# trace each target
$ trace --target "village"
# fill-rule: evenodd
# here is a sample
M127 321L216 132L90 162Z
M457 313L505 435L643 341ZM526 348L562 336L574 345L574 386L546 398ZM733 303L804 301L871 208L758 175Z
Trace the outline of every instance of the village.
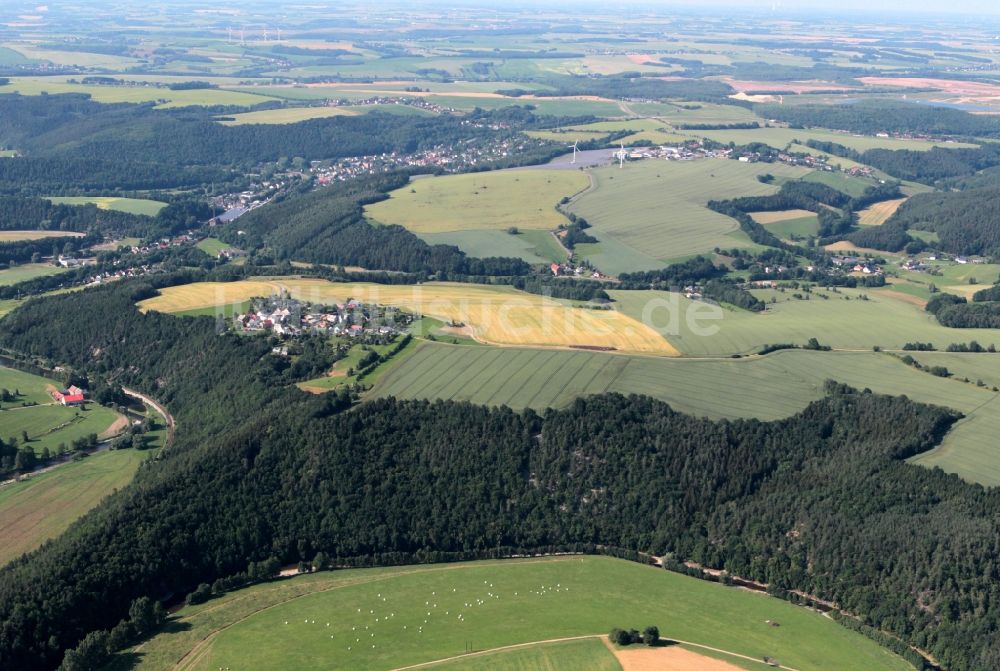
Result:
M232 329L239 333L250 334L267 333L289 338L307 335L320 335L346 338L367 344L385 344L409 327L414 321L413 315L394 309L371 304L366 304L354 299L331 305L312 305L287 296L272 295L268 298L252 298L246 311L233 316Z

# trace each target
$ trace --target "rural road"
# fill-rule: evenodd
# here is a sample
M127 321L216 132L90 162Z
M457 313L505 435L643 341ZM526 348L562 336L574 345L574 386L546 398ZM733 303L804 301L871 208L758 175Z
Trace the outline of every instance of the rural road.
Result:
M139 399L152 408L163 417L167 428L167 434L163 449L165 449L171 446L173 442L176 423L174 417L159 403L150 397L137 391L122 386L123 392L128 396Z

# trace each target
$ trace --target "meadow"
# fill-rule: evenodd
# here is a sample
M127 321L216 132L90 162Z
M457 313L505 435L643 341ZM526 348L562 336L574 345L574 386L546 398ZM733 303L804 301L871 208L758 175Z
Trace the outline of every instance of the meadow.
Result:
M154 216L164 207L166 207L166 203L154 200L117 197L96 197L85 196L81 197L48 197L47 199L55 204L78 205L94 204L101 210L112 210L141 215Z
M301 382L296 385L304 391L312 393L323 393L334 390L344 384L351 385L359 381L355 372L362 358L367 355L369 351L374 351L383 356L395 348L398 344L398 340L385 345L372 345L365 349L360 345L353 346L344 358L336 361L332 367L325 376ZM387 361L380 364L363 379L363 383L367 385L374 384L389 370L403 361L416 351L418 344L414 339Z
M502 230L479 230L453 231L437 233L423 233L418 236L431 245L442 244L458 246L468 256L482 258L494 256L502 256L519 258L531 264L539 264L565 261L568 253L555 239L551 232L547 230L518 229L518 233L514 235Z
M55 275L69 270L60 266L55 266L48 264L33 264L29 263L10 267L0 270L0 286L8 286L40 277Z
M99 452L21 481L0 487L0 553L0 566L36 548L44 542L61 534L77 519L95 506L106 496L128 484L143 460L151 456L151 452L126 449Z
M593 228L587 231L600 241L596 248L582 246L581 251L598 269L611 274L661 267L666 261L701 253L709 253L715 248L752 247L733 219L704 207L709 200L774 193L778 187L758 182L756 176L769 172L780 178L794 178L808 174L805 170L780 164L750 164L718 159L703 159L694 161L644 161L627 164L622 170L615 166L591 170L595 188L582 194L568 206L568 210L586 218Z
M843 172L834 172L822 170L817 170L805 176L802 181L823 184L852 197L859 197L870 187L878 185L878 180L857 176L853 176Z
M353 298L369 304L386 305L470 326L479 340L500 345L568 347L581 346L614 348L618 350L671 356L677 353L669 342L652 329L619 311L578 308L567 303L515 290L508 287L435 282L418 285L382 285L366 283L345 284L305 278L279 278L250 280L227 283L196 283L166 288L156 297L140 302L140 309L167 312L182 312L240 303L253 297L267 296L283 290L289 291L293 297L317 303L341 302Z
M218 256L220 252L231 247L232 246L216 238L209 237L201 240L196 243L196 247L211 256L216 257Z
M568 221L554 208L561 198L575 195L589 185L588 177L581 172L570 170L512 170L461 174L417 179L402 188L390 193L390 198L365 207L367 216L383 224L399 224L418 234L464 231L504 231L511 227L529 230L551 230Z
M936 146L952 148L964 148L977 146L968 143L889 138L883 138L872 136L864 136L813 128L806 129L778 128L767 128L740 130L716 130L688 131L698 137L704 137L722 143L734 142L738 145L760 142L781 149L791 144L802 144L808 140L835 142L860 152L875 148L904 149L919 151L926 151Z
M819 224L817 215L813 212L806 210L786 210L780 211L753 212L749 213L752 218L780 238L787 239L793 235L804 236L814 235L818 232Z
M649 566L603 557L563 557L324 572L256 586L178 612L168 631L137 647L131 656L137 670L243 668L249 664L262 669L307 669L322 666L363 670L390 669L461 655L468 646L480 651L506 646L576 636L601 636L613 627L657 625L663 635L757 658L772 654L789 667L807 671L835 668L842 671L901 671L910 668L905 662L822 615L776 599L675 574ZM443 668L495 668L470 659L472 667L456 662ZM584 653L574 646L569 655L598 655L594 646ZM781 627L769 626L768 621L780 621Z

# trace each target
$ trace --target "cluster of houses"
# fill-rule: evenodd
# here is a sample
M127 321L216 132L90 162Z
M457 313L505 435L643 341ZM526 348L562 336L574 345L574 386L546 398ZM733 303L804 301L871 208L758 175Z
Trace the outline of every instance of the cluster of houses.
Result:
M839 268L851 272L860 273L866 275L878 275L883 273L882 268L871 259L855 256L834 255L831 259L832 263Z
M437 104L419 97L374 96L367 98L351 100L347 99L328 100L326 105L334 107L387 105L407 106L427 110L439 114L456 114L461 113L455 108Z
M79 406L85 404L87 392L83 389L74 385L70 385L67 389L53 391L51 394L54 400L60 403L64 406Z
M322 335L355 338L366 336L392 337L400 332L400 328L412 322L412 316L389 310L381 310L378 306L365 304L355 299L327 306L310 306L292 298L273 296L268 298L253 299L249 309L244 313L236 315L233 324L236 331L244 333L255 333L266 332L285 337L293 337L301 335Z
M550 270L555 277L572 277L581 278L586 277L596 279L604 279L607 277L595 269L569 264L571 263L550 263Z

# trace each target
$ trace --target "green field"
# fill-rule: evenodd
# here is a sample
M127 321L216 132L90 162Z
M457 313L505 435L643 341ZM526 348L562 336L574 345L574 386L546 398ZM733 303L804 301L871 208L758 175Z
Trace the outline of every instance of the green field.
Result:
M0 286L8 286L40 277L55 275L69 270L60 266L38 263L40 264L26 264L15 266L0 270Z
M771 598L616 559L574 556L568 557L326 572L257 586L179 612L172 627L135 650L133 668L204 670L222 668L290 669L341 668L383 670L460 655L469 644L477 651L558 638L604 634L615 626L659 626L662 635L757 658L770 655L799 670L873 671L910 669L907 663L818 613ZM767 620L780 622L780 627L768 626ZM460 665L456 668L498 668Z
M353 346L348 352L346 357L337 361L331 370L329 375L298 383L298 388L314 393L321 393L335 389L344 384L356 384L359 380L355 374L349 374L353 370L357 368L362 358L367 355L369 350L374 351L381 355L385 355L398 345L398 341L385 345L371 345L367 351L360 345ZM388 371L407 359L416 351L418 344L416 340L412 340L409 344L389 359L379 365L361 381L366 385L374 384Z
M553 208L561 198L575 194L588 186L588 178L582 172L563 170L512 170L431 177L413 180L406 186L391 193L390 198L366 207L366 215L381 223L402 225L417 234L484 230L503 231L512 226L519 229L552 230L567 220Z
M115 197L85 197L51 197L47 199L56 204L77 205L94 204L100 209L113 210L142 215L155 216L167 203L152 200Z
M201 240L196 245L197 248L203 251L210 256L217 257L221 251L228 249L232 246L216 238L209 237Z
M825 380L830 379L892 395L905 394L917 401L951 407L967 415L946 437L941 447L916 459L920 464L935 465L982 484L1000 485L1000 457L994 436L1000 433L1000 402L996 393L959 380L939 378L907 366L890 355L871 352L813 352L802 350L784 350L761 357L737 359L669 359L584 352L457 346L425 342L413 356L385 376L372 392L378 397L444 399L523 408L565 407L579 396L609 392L646 394L662 400L681 412L713 419L736 418L780 419L798 412L810 401L820 398ZM933 355L965 358L965 367L949 361L944 364L960 376L1000 386L1000 355Z
M513 235L501 230L487 230L455 231L419 234L421 238L431 245L439 244L454 245L458 247L469 256L483 258L494 256L516 257L533 264L539 263L562 262L568 257L565 251L552 235L549 230L519 230L518 235Z
M74 462L59 466L51 471L33 476L26 480L0 487L0 558L1 565L63 533L71 523L95 506L107 495L129 483L142 460L151 456L152 452L125 449L97 453Z
M926 151L935 146L941 146L951 148L959 148L976 146L965 143L951 142L939 142L863 136L820 129L762 128L745 130L703 130L687 132L698 137L705 137L718 142L725 143L734 142L738 145L760 142L781 149L793 143L801 144L810 139L814 140L835 142L860 152L875 148L902 149Z
M803 179L804 181L820 183L835 189L852 197L857 197L862 195L867 188L878 184L877 180L860 177L855 177L842 172L816 171L806 175Z
M159 108L168 108L192 106L251 106L276 99L270 97L223 89L204 89L172 90L168 88L71 84L56 78L34 77L12 77L10 84L3 89L5 93L19 92L23 95L39 95L44 92L53 95L63 93L88 93L94 101L104 103L128 103L157 102ZM80 56L81 52L61 52L61 55Z
M600 241L596 248L583 245L580 250L598 269L611 274L662 267L664 261L711 251L716 247L728 248L752 246L733 219L705 208L708 200L775 193L777 187L758 182L757 175L769 172L779 177L790 178L806 175L806 170L778 164L750 164L727 160L704 159L690 162L644 161L627 164L623 170L613 166L591 170L596 188L581 195L569 206L569 210L586 218L593 228L587 230Z
M712 317L698 323L712 332L699 334L686 317L695 309L710 315L711 308L702 303L695 303L676 293L648 291L610 291L618 309L640 320L644 314L651 316L649 325L668 336L671 343L687 356L720 356L757 352L764 344L783 343L805 343L811 336L836 349L869 350L876 345L889 349L900 349L907 341L933 342L942 348L951 343L978 340L985 346L991 343L1000 344L997 332L986 329L960 329L941 326L931 314L925 312L918 306L877 290L840 289L838 293L821 289L814 290L810 300L795 299L791 290L756 290L751 292L769 305L764 313L755 313L733 308L723 308Z

